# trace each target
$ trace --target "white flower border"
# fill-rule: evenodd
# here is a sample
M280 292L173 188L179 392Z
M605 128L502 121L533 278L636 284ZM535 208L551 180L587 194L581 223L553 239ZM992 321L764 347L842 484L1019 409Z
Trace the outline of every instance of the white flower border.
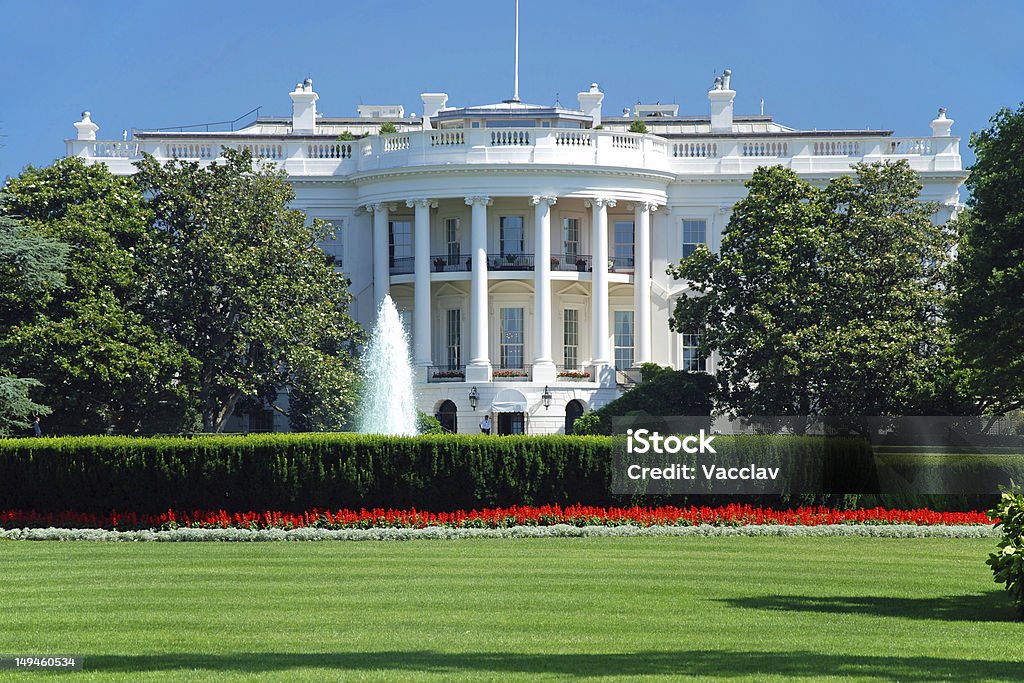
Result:
M548 526L521 526L493 529L436 527L418 528L327 529L315 528L250 530L246 529L215 529L181 528L170 530L117 531L98 529L26 528L0 531L0 540L53 541L175 542L260 542L283 541L407 541L427 539L444 540L487 538L519 539L528 538L629 537L710 537L741 536L826 537L855 536L889 538L996 538L1000 534L993 527L985 525L843 524L803 526L774 525L719 526L704 524L693 526L575 526L559 524Z

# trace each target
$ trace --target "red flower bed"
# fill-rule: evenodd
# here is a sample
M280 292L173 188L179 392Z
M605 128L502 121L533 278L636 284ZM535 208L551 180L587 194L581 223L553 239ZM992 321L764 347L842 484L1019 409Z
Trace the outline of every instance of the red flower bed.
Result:
M741 505L718 507L646 507L612 508L555 505L536 507L521 506L442 513L407 510L379 509L354 511L313 509L302 513L283 512L169 511L160 514L56 512L0 511L0 528L50 527L67 528L142 529L165 529L181 527L209 528L284 529L307 527L338 529L353 528L419 528L433 526L468 528L503 528L515 526L548 526L556 524L579 526L657 525L686 526L709 524L720 526L767 525L810 526L828 524L986 525L993 523L984 512L940 512L929 510L891 510L883 508L840 510L817 507L777 510Z

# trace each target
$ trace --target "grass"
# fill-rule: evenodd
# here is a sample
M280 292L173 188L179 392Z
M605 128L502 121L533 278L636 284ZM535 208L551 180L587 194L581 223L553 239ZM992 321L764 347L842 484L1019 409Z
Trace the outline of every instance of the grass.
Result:
M53 675L69 680L423 680L785 680L1016 681L1022 678L1024 629L984 563L992 540L829 538L632 538L377 543L145 544L26 542L0 542L0 653L84 654L86 672ZM46 680L50 674L0 672L15 680Z

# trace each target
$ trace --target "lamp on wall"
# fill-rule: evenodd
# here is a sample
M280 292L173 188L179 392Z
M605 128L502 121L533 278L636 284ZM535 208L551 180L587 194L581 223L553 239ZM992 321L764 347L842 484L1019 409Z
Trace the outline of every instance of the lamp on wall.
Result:
M544 408L547 409L551 406L552 396L548 386L546 385L543 392L541 397Z
M471 388L469 395L469 402L472 410L476 410L477 404L478 406L479 396L477 388L475 386Z

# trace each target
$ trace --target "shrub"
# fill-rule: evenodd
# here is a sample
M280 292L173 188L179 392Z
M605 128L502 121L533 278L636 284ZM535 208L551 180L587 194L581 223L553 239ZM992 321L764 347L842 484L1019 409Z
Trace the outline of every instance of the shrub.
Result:
M595 411L586 413L574 422L574 433L610 435L612 431L612 418L631 415L640 416L710 416L715 385L714 378L704 373L692 373L665 368L652 363L646 363L641 368L642 383Z
M643 121L638 120L634 120L629 127L628 132L642 134L648 134L648 129L646 125Z
M1001 520L995 524L996 528L1002 527L1002 535L998 550L990 554L987 564L992 568L995 582L1003 583L1017 611L1019 618L1024 619L1024 493L1007 491L1003 493L1000 502L989 513L990 518Z
M391 121L386 121L380 125L379 130L379 134L383 135L396 133L398 132L396 126Z
M446 433L438 419L434 416L428 414L421 411L417 410L417 415L416 424L418 433L422 435L433 434L442 434Z

